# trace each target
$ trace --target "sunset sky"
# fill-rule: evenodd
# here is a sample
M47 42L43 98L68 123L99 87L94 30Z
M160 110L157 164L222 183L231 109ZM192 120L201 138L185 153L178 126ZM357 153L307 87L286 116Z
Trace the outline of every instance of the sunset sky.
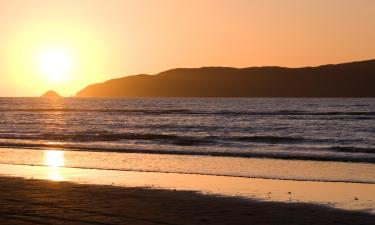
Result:
M127 75L143 73L154 74L170 68L181 67L220 66L242 67L272 65L295 67L371 59L375 58L375 0L369 0L133 0L0 0L0 96L38 96L48 89L53 89L66 96L73 95L79 90L89 84Z

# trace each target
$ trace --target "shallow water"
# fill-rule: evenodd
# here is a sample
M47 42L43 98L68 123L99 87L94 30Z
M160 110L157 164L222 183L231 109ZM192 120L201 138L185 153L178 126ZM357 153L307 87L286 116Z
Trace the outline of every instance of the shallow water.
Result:
M150 154L138 153L97 152L58 150L45 150L7 149L0 149L0 163L12 165L29 165L38 166L74 168L95 169L99 171L123 171L146 172L154 172L184 174L195 174L234 177L236 177L305 181L361 183L375 184L375 164L361 163L327 162L299 160L269 159L252 158L230 157L219 157L187 155Z

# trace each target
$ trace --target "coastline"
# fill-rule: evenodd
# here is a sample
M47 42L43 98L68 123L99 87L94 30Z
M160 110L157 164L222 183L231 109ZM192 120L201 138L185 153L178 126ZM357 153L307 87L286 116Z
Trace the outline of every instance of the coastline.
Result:
M1 176L16 177L32 180L50 180L59 182L63 181L86 185L101 185L114 186L128 188L147 188L163 190L182 191L191 191L211 196L236 197L244 199L269 202L292 203L303 203L319 205L331 208L361 212L375 215L375 184L336 182L300 181L271 179L251 178L189 174L154 172L119 171L107 170L69 168L53 166L35 166L0 164Z
M254 159L241 162L235 159L200 157L161 156L142 154L124 154L108 157L102 153L59 151L47 151L1 149L0 156L11 164L0 163L0 218L7 224L97 224L101 225L126 224L167 224L171 225L200 224L262 224L266 225L301 224L356 224L371 225L375 219L375 184L368 183L321 181L311 181L279 179L247 178L242 177L178 173L172 172L150 172L85 168L74 168L81 163L78 159L90 159L90 163L96 164L105 159L117 165L133 162L127 166L139 169L149 167L159 168L161 164L168 167L179 168L183 171L193 165L202 169L217 165L228 164L226 160L233 160L242 168L248 168L269 173L278 168L278 173L285 173L290 175L291 171L296 171L296 175L321 174L315 169L324 168L328 176L334 175L339 177L349 170L361 171L367 168L355 164L303 162L297 161L306 170L301 171L294 161L283 161ZM22 165L23 161L35 164ZM306 168L316 168L311 171Z
M2 220L8 224L104 224L108 225L115 224L172 224L176 225L193 224L291 224L365 224L373 224L375 216L365 213L341 210L305 203L287 203L258 201L234 197L211 196L189 191L158 190L154 189L122 187L103 185L78 184L70 182L62 182L24 179L20 178L0 177L0 208Z

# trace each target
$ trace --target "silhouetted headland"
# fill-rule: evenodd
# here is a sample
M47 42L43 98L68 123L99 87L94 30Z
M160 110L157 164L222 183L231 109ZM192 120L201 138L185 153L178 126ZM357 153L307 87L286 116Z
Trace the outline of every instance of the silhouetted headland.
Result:
M91 85L78 92L76 96L83 97L375 97L375 89L373 86L375 82L375 60L364 61L314 67L293 68L275 67L256 67L242 68L218 67L184 68L173 69L154 75L141 74L110 80L106 82Z
M61 96L56 92L52 90L50 90L48 91L41 96L41 97L48 98L61 98Z

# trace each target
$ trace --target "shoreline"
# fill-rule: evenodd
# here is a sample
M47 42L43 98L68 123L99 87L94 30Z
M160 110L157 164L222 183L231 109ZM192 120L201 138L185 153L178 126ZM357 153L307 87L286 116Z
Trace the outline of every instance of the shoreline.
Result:
M5 177L0 177L0 216L6 224L108 224L167 224L172 225L197 224L229 224L233 225L240 224L300 224L359 224L368 225L373 224L375 216L361 212L346 211L307 203L288 203L259 201L234 197L210 196L191 191L158 190L145 188L121 187L106 185L100 185L78 184L70 182L62 182Z
M375 215L375 185L371 184L328 182L304 181L297 181L270 179L226 177L203 175L149 172L117 171L89 169L77 169L60 167L42 166L9 165L0 163L1 176L24 178L30 180L42 180L63 181L86 185L105 185L129 188L147 188L163 190L182 191L191 191L211 196L238 197L245 199L268 202L316 204L332 208L348 210L367 213Z
M58 167L77 169L90 169L132 172L147 172L174 173L192 175L201 175L248 178L294 181L338 182L352 183L375 184L375 174L368 171L375 171L375 164L365 163L356 163L298 160L292 160L261 158L251 158L210 156L200 155L151 154L150 153L106 152L47 149L27 149L5 148L0 148L0 164L35 166L47 166L55 161L59 162ZM324 169L325 173L321 173L321 169ZM47 158L52 161L47 163Z
M337 183L352 184L356 184L375 185L375 182L361 181L354 181L332 180L321 180L299 179L289 178L269 177L247 176L235 175L217 174L201 173L193 172L195 173L183 172L175 172L147 170L133 170L111 169L100 169L96 168L76 167L63 167L67 169L90 170L108 171L121 172L129 173L127 172L140 173L154 173L171 174L186 175L209 176L213 177L232 178L254 179L269 180L287 181L298 182L307 182L330 183ZM21 166L40 167L44 167L44 165L17 164L11 163L6 163L0 162L0 165Z
M174 191L192 191L210 196L237 197L244 199L267 202L315 204L332 208L368 213L375 216L375 184L371 184L375 179L375 174L370 172L375 169L375 165L369 164L355 164L300 161L219 157L163 155L124 153L105 153L72 151L8 149L0 148L0 176L18 177L32 180L37 179L43 180L64 181L88 185L107 185L128 188L147 188Z

